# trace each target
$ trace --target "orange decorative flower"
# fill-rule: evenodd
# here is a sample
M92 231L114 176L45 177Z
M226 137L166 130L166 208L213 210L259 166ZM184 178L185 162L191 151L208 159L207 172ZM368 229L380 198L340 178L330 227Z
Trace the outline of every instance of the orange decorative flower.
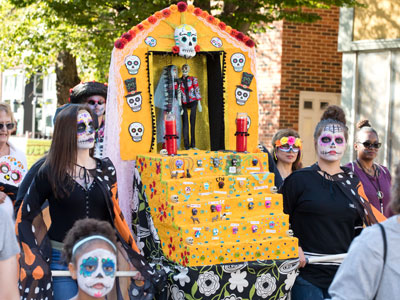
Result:
M232 27L230 26L226 26L225 30L229 35L231 33L232 29Z
M190 4L189 6L188 4L187 10L189 13L193 13L195 9L194 5Z
M203 11L201 15L201 18L202 16L205 20L208 16L210 14L206 11Z
M164 17L162 12L159 11L154 14L157 19L162 19Z
M150 26L150 22L148 20L144 20L142 23L145 28L149 28Z
M173 12L177 12L178 10L178 6L175 4L174 4L170 6L170 10Z
M145 28L143 24L141 23L136 26L140 31L143 31Z

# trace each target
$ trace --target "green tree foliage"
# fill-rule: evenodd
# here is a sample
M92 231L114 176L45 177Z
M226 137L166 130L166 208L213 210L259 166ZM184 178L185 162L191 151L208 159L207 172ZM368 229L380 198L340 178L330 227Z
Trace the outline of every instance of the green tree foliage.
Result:
M177 2L168 0L18 0L0 0L0 21L3 25L0 29L0 56L2 68L13 66L24 65L29 73L46 70L48 66L54 65L58 55L61 51L68 52L78 59L79 75L84 74L83 79L106 80L110 57L114 41L122 34L155 12ZM275 20L285 19L298 22L311 22L320 18L305 8L328 8L332 6L354 6L360 4L355 0L226 0L222 1L196 0L193 4L216 15L220 19L234 28L247 33L266 30L267 24Z

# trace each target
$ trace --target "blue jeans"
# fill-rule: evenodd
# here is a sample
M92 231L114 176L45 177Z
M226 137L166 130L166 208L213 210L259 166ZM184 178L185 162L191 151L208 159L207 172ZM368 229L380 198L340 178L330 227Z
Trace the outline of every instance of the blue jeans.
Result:
M300 276L298 276L293 286L291 293L291 299L294 300L318 300L331 299L327 289L320 288L316 286L304 279Z
M53 277L53 282L54 300L68 300L72 298L77 295L78 289L76 281L69 277ZM61 255L61 251L53 248L52 251L52 261L50 265L51 270L68 270L67 265L63 261Z

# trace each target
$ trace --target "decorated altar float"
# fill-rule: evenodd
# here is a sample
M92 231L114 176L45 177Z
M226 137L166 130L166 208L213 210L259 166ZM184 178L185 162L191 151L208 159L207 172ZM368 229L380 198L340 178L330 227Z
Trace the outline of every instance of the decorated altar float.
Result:
M275 192L274 173L269 173L267 154L257 151L258 137L258 106L255 47L252 40L199 8L181 2L154 14L124 34L116 41L112 56L107 107L106 150L117 167L119 187L121 201L132 200L137 209L131 221L137 233L138 245L149 260L165 268L169 273L169 296L173 299L285 299L297 275L298 257L298 240L290 235L288 216L283 214L282 195ZM133 204L120 203L123 209Z

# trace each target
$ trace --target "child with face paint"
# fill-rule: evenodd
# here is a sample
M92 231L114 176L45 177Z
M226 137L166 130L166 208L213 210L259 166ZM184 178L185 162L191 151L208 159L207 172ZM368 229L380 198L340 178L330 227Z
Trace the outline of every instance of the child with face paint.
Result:
M20 267L20 292L22 297L28 299L47 298L57 300L69 299L77 294L77 286L75 281L68 277L56 277L52 280L50 270L66 270L67 266L61 258L61 252L65 235L77 220L88 218L92 218L105 221L116 229L122 254L131 265L131 269L140 271L140 275L136 279L150 283L141 285L148 287L146 293L151 295L154 291L154 285L162 281L160 276L151 268L140 254L119 207L115 167L108 158L100 159L92 157L95 135L92 112L89 107L82 105L73 105L62 110L57 117L51 147L44 163L35 176L25 197L17 216L17 231L21 247ZM51 220L48 229L43 221L41 211L46 200ZM54 289L54 297L50 297Z
M91 81L93 82L87 82L81 83L77 85L71 90L70 95L70 103L81 104L87 104L95 115L96 117L95 124L99 124L96 127L96 141L94 149L94 157L103 158L104 156L103 150L104 146L104 140L105 120L104 118L106 106L107 92L107 85L99 82Z
M63 254L65 258L72 277L78 284L78 294L70 300L105 299L105 296L111 292L114 285L117 262L117 257L116 238L114 230L108 222L91 219L84 219L77 221L68 233L64 241Z
M295 130L291 129L281 129L275 133L272 139L273 151L273 156L279 172L279 176L284 180L288 176L294 171L302 168L301 159L301 155L302 143L299 134Z
M364 225L370 225L377 222L359 181L349 169L340 166L340 162L347 145L348 131L343 110L337 106L329 106L323 115L314 132L315 149L318 157L317 163L309 167L294 172L286 178L282 187L284 206L284 212L289 215L289 221L294 234L299 240L300 275L296 279L292 292L292 300L321 300L330 298L328 289L338 268L339 263L307 264L306 257L346 253L353 238L358 234Z
M383 214L389 216L391 211L387 209L390 200L391 188L391 176L389 171L386 167L374 162L379 151L381 144L376 130L372 128L368 120L363 120L357 123L356 141L354 145L354 148L357 153L357 160L345 165L349 168L358 176L364 187L366 195L371 204Z

